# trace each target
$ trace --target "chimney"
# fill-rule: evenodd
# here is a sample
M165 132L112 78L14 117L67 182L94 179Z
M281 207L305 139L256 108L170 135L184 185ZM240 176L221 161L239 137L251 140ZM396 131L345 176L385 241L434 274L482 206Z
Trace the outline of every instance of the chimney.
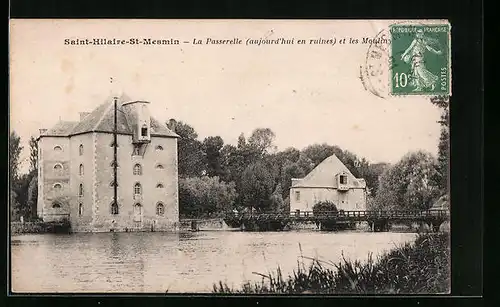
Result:
M87 116L91 113L89 112L79 112L80 117L80 121L81 121Z
M39 131L40 135L41 135L47 132L47 129L39 129Z

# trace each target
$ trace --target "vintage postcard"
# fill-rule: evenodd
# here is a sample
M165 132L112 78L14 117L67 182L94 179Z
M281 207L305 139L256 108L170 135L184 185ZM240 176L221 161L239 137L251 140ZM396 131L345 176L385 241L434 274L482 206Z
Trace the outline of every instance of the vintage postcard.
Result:
M445 20L15 20L10 20L10 205L9 287L12 293L144 293L269 294L450 294L449 103L452 76L450 23Z

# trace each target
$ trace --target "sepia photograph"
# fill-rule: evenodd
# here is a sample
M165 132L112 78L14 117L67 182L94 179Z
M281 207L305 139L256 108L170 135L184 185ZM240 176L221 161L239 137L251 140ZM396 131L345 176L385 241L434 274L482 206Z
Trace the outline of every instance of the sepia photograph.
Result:
M9 172L9 290L14 294L63 294L120 293L187 294L378 295L447 294L451 292L449 162L449 115L451 91L451 24L444 20L100 20L11 19L10 23Z

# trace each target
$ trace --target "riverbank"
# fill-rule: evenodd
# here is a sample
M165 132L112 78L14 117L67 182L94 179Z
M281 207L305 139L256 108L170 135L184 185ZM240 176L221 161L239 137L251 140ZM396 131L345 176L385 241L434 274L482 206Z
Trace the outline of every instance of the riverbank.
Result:
M254 273L262 276L262 281L258 283L245 283L239 288L232 288L221 281L213 286L213 293L226 294L445 294L450 292L450 249L449 232L419 234L414 243L407 243L392 250L375 259L369 256L367 262L354 261L343 259L337 264L309 258L303 256L296 269L291 275L284 277L279 266L275 273L264 274ZM312 261L307 268L304 259Z

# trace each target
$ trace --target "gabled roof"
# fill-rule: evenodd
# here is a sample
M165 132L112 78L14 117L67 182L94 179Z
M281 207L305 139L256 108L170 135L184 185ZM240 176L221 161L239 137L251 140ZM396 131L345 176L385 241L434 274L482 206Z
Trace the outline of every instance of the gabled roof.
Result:
M106 102L100 105L78 122L62 121L59 122L53 127L40 136L68 136L92 132L107 132L112 133L114 130L114 102L112 98L108 98ZM130 112L128 108L122 108L123 104L133 102L135 102L125 95L122 95L118 100L117 123L117 132L121 134L133 134L132 125L129 125L127 118L134 118L127 112ZM153 136L174 137L180 137L173 132L163 124L151 116L151 130L150 134Z
M303 178L298 180L294 180L292 187L316 187L337 188L338 184L336 176L339 174L344 174L348 176L348 186L351 188L366 188L366 183L364 179L357 179L341 161L334 153L333 155L325 159Z

